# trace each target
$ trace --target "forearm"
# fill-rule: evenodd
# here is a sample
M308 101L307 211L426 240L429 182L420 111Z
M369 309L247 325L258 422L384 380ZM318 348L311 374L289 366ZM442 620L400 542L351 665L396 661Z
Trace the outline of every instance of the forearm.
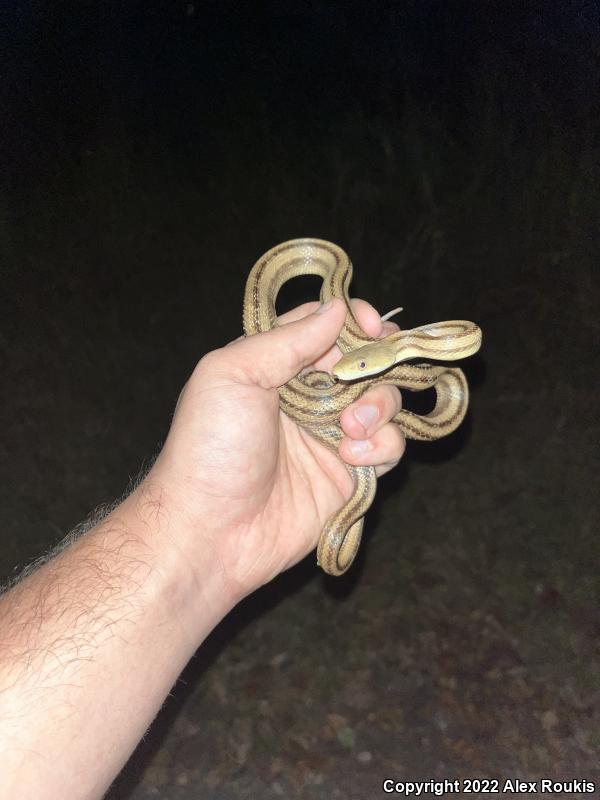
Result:
M169 510L157 488L143 483L128 499L96 527L0 598L0 795L24 798L100 798L148 728L178 675L202 640L231 607L220 583L219 574L211 563L189 565L177 545L179 520Z

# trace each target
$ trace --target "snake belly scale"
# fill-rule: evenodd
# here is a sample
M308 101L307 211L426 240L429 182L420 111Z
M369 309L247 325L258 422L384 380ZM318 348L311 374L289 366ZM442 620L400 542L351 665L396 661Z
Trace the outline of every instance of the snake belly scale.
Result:
M464 419L469 401L468 386L463 372L458 368L425 363L407 364L402 362L409 359L422 358L451 361L472 355L480 348L482 336L480 328L470 321L458 320L435 323L395 333L383 339L373 339L361 329L352 312L348 292L352 276L352 264L346 253L338 246L323 240L307 238L288 241L271 249L258 260L251 271L246 284L243 313L244 332L247 336L270 330L278 324L275 306L277 294L285 282L299 275L316 275L322 278L321 303L336 297L344 299L348 309L346 320L336 342L343 356L332 370L333 374L317 371L297 376L278 389L281 410L335 454L343 435L339 420L341 412L374 385L388 384L413 391L435 388L436 396L435 408L429 413L421 416L403 408L392 420L409 439L432 441L452 433ZM354 481L354 491L347 503L327 520L318 542L317 561L324 571L332 575L341 575L351 566L360 545L364 516L374 498L377 484L375 469L345 464Z

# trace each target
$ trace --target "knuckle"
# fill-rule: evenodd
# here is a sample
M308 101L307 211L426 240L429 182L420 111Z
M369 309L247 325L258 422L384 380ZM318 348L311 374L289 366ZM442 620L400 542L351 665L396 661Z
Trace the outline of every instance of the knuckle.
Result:
M389 461L382 464L376 466L376 473L378 477L386 474L395 468L400 463L400 458L395 460Z
M244 382L246 379L246 372L243 362L241 362L234 348L227 346L209 352L200 359L195 370L195 375L205 380L211 381L217 378L221 380L225 378Z
M373 389L371 399L378 406L380 413L380 418L386 422L390 420L401 410L402 406L401 396L399 391L396 387L388 385L382 385Z
M392 407L392 417L396 415L402 408L402 397L400 392L398 388L394 386L388 386L387 388L390 394Z
M381 338L385 338L387 336L400 331L400 326L393 322L389 321L385 321L383 324L382 335L381 333Z
M390 423L385 426L386 448L386 452L394 459L400 459L404 452L406 447L406 441L404 435L397 425Z
M230 355L225 348L220 348L206 353L199 361L196 369L199 374L204 375L210 375L217 374L225 368L230 359Z

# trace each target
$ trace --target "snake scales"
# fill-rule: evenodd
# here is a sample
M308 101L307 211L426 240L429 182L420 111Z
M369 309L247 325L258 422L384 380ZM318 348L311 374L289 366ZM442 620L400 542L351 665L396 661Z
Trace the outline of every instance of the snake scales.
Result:
M427 358L450 361L472 355L480 348L482 335L480 328L470 321L458 320L435 323L395 333L383 339L374 339L363 332L353 315L348 294L352 273L352 262L339 246L323 240L306 238L288 241L273 248L263 255L252 268L246 284L243 314L244 331L247 336L270 330L277 325L276 297L283 284L295 276L312 274L322 277L321 301L326 302L336 296L346 301L348 315L336 343L343 355L330 373L319 371L297 376L279 388L280 407L288 416L336 454L343 435L339 420L342 410L376 384L389 384L413 391L434 387L437 402L431 413L421 416L403 408L393 419L407 438L432 441L452 433L464 419L469 399L468 385L462 370L441 365L399 363L408 359ZM329 574L340 575L348 569L355 557L361 540L364 515L373 501L376 489L376 475L374 467L359 467L345 464L354 481L354 492L346 504L328 519L321 534L317 549L318 564Z

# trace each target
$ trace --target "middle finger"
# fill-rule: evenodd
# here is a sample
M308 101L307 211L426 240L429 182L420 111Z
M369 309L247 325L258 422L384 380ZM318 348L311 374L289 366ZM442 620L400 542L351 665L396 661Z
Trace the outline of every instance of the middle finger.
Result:
M370 437L392 419L402 409L402 399L399 391L395 386L385 385L379 385L370 389L356 401L343 410L340 417L340 423L345 434L352 439L363 440Z

